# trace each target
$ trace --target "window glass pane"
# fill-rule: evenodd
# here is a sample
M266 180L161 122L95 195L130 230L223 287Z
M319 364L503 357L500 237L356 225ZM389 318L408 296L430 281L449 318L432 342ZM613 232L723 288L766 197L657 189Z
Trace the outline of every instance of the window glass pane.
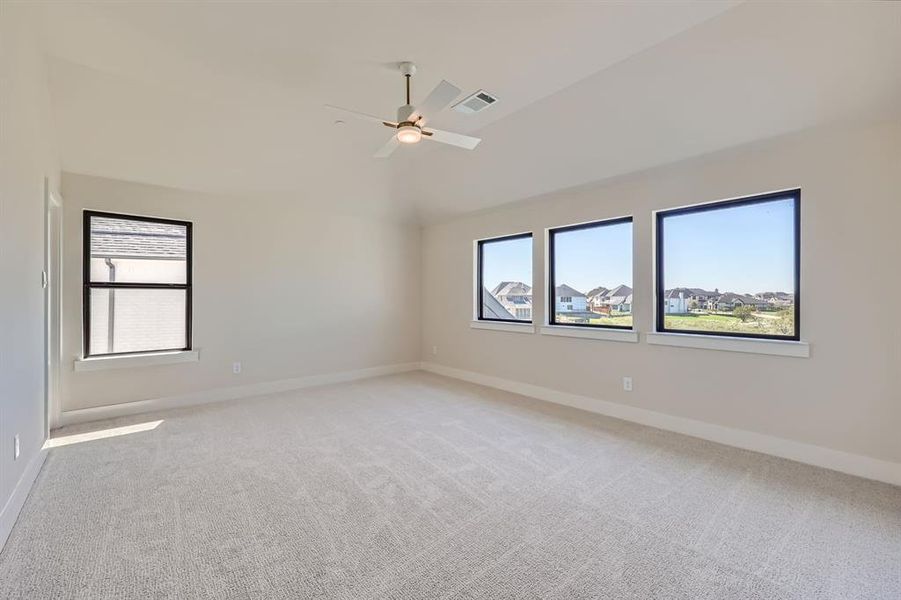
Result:
M483 303L480 317L484 319L532 321L532 241L530 237L485 242L481 242L482 296Z
M162 283L186 284L187 246L187 226L181 225L117 218L92 216L90 222L90 247L91 251L90 274L91 282Z
M555 286L554 323L622 327L632 327L632 222L622 222L575 229L552 232L554 247L553 281Z
M790 337L796 334L795 311L795 198L787 197L764 202L727 206L709 210L662 216L663 272L664 291L662 301L665 330Z
M156 350L182 349L186 344L186 291L182 289L104 289L93 288L91 292L90 337L90 354L102 354Z

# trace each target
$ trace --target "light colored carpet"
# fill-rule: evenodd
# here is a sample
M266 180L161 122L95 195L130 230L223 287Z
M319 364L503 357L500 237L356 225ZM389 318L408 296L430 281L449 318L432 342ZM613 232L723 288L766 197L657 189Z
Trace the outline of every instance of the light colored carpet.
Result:
M345 599L494 598L712 598L901 598L901 489L422 373L414 373L108 422L105 427L162 419L156 429L53 448L0 559L0 598L178 598Z

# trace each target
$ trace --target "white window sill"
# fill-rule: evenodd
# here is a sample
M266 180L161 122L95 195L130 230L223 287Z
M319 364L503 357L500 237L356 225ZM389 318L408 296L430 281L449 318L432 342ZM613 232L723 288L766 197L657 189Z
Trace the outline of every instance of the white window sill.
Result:
M123 368L195 362L199 360L199 351L195 350L188 351L178 351L137 354L128 354L75 359L74 364L74 370L78 372Z
M541 326L540 334L549 335L600 340L636 343L639 341L639 333L633 330L615 329L609 329L552 325Z
M675 333L663 333L655 332L646 334L646 339L649 344L739 352L806 358L810 356L810 348L808 342L743 338L735 338L722 336Z
M470 327L474 329L481 329L533 334L535 331L534 324L526 322L522 323L493 321L481 321L475 320L470 322Z

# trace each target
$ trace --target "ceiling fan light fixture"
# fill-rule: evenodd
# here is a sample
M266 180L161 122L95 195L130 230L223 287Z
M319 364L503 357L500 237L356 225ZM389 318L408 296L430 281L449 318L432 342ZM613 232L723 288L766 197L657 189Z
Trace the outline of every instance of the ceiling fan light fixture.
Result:
M398 128L396 136L399 142L407 144L412 144L417 143L421 140L422 134L421 130L417 127L413 125L403 125Z

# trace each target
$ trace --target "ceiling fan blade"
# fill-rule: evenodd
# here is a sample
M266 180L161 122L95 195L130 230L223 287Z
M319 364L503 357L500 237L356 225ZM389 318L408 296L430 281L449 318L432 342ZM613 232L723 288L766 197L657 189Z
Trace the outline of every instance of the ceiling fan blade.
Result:
M389 139L374 155L374 157L379 158L386 158L392 154L396 150L400 144L396 136L397 135L392 135Z
M420 104L415 106L414 112L409 120L415 122L421 117L424 122L438 113L454 100L461 92L461 90L446 80L442 80Z
M480 138L473 137L461 134L435 129L430 128L423 131L424 137L426 139L467 149L472 150L481 142Z
M326 108L354 118L383 124L390 127L396 127L397 122L381 118L371 115L331 105L325 105Z

